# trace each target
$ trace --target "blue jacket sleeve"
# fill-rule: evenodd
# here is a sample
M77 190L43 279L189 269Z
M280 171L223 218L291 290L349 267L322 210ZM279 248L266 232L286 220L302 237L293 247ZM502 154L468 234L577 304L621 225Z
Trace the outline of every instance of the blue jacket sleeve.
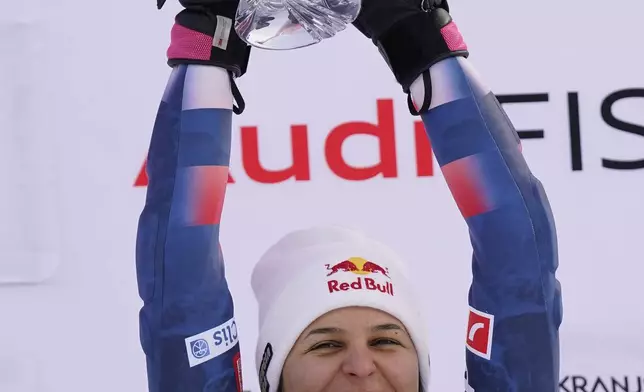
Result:
M139 220L136 247L136 265L139 294L144 303L140 312L140 339L146 356L149 392L237 392L241 390L241 380L238 336L233 304L226 280L223 257L219 243L220 218L228 175L232 110L228 108L199 107L187 91L206 81L209 72L223 72L214 67L190 74L193 66L174 67L159 108L151 139L147 164L149 183L145 205ZM229 85L223 85L207 94L228 94Z
M473 249L472 267L473 277L469 293L470 309L466 341L466 390L478 392L557 392L559 381L559 350L558 331L562 317L560 286L555 276L558 264L556 232L553 218L543 186L531 172L523 157L519 137L493 94L482 85L465 59L448 59L431 76L440 77L445 91L436 91L444 103L430 109L423 117L436 157L452 194L467 223Z

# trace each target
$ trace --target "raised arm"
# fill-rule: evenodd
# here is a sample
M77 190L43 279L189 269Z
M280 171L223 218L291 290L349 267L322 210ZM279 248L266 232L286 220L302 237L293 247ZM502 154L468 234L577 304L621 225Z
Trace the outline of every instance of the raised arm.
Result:
M220 221L229 170L232 114L243 112L244 104L233 80L246 72L251 49L234 32L232 23L238 0L178 0L184 8L176 16L167 53L168 63L173 69L159 107L148 154L147 169L149 180L146 203L140 218L137 239L136 259L139 293L144 303L140 313L140 333L142 346L146 355L149 392L240 392L242 383L238 329L234 318L234 307L225 276L224 262L219 241ZM160 0L156 3L160 9L164 2Z
M478 392L557 392L559 382L559 351L558 330L562 317L560 289L555 273L558 264L555 226L544 188L531 172L522 155L520 139L492 92L482 84L467 59L459 57L441 61L430 68L432 92L430 109L421 115L438 162L455 200L468 225L473 251L472 267L473 279L469 294L470 313L467 331L467 390ZM410 88L415 102L424 102L427 74L422 74Z
M450 189L468 225L473 249L473 279L469 295L470 313L467 334L467 390L479 392L558 392L559 362L558 330L562 316L560 289L555 276L558 261L555 227L544 189L530 171L520 151L520 140L509 119L490 90L483 86L468 60L469 49L451 15L447 0L398 0L363 0L361 14L353 24L375 44L405 92L410 94L409 107L412 114L420 114L430 139L435 155Z
M224 262L219 243L220 220L227 181L231 139L231 121L233 100L228 72L221 68L203 65L178 65L173 69L158 112L152 135L147 165L149 180L146 202L139 223L136 250L136 262L139 293L144 303L140 313L140 333L142 346L146 355L149 392L239 392L241 383L239 348L233 303L225 277Z

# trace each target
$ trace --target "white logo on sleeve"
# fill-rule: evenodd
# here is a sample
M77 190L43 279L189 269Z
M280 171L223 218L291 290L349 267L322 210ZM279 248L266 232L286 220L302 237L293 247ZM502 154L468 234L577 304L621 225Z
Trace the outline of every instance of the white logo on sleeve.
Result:
M218 356L223 354L235 346L238 342L238 333L235 319L231 318L230 320L216 327L185 339L186 348L190 367L193 367L208 361Z

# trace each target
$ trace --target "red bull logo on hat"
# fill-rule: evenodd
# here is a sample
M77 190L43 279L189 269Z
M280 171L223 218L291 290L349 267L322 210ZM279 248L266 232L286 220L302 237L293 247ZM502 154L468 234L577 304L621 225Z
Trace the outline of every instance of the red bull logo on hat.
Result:
M383 267L376 263L359 257L352 257L332 265L326 264L325 266L328 272L327 277L334 275L340 272L348 273L349 272L359 276L349 281L333 279L328 281L328 288L330 293L351 291L356 290L363 290L378 291L393 296L394 294L394 288L392 283L388 281L383 282L379 282L373 277L380 275L390 280L389 272L387 268Z
M352 257L333 265L326 264L326 268L330 271L326 276L330 276L340 271L351 272L358 275L366 275L374 273L379 273L389 278L388 269L384 268L377 264L359 257Z

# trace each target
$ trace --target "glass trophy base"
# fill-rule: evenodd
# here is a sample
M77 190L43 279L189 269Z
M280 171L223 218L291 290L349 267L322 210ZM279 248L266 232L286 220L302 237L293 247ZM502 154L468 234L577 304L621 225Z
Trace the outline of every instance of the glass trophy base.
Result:
M361 5L360 0L241 0L236 16L235 29L240 38L250 45L261 49L274 50L288 50L310 46L328 38L343 30L354 21L360 11Z

